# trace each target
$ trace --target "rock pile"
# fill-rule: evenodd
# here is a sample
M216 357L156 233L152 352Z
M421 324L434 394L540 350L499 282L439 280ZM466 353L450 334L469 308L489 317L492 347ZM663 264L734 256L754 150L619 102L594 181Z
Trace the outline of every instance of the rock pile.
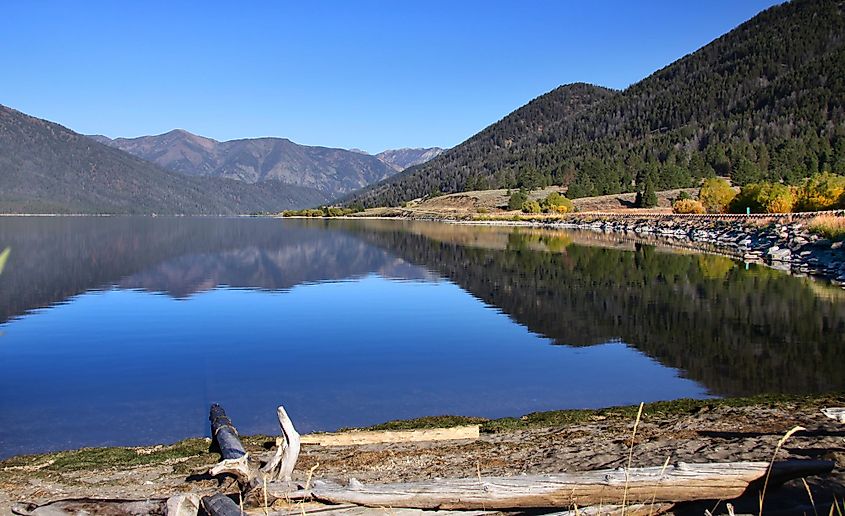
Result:
M832 242L810 232L804 223L784 217L762 218L678 217L669 216L648 218L603 215L599 217L576 217L552 224L552 226L631 234L640 237L655 237L669 244L717 251L750 262L764 263L772 267L796 274L823 277L845 289L845 248L842 241Z

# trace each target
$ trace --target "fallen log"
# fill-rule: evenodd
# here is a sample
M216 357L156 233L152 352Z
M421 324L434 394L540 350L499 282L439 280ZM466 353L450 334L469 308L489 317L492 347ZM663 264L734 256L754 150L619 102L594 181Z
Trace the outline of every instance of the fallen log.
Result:
M211 406L210 413L211 430L213 439L217 442L221 455L223 459L237 459L247 454L241 442L236 429L222 407L216 403Z
M202 498L202 505L206 512L211 516L242 516L243 512L239 506L232 499L225 495L219 493L211 496L206 496Z
M119 499L78 498L53 501L40 505L29 503L16 503L10 508L13 514L24 516L76 516L84 514L109 514L113 515L146 514L165 514L166 499L127 500Z
M214 476L225 474L235 475L243 484L248 484L255 478L256 473L249 463L249 456L242 444L236 429L222 407L216 403L211 406L210 417L212 438L217 444L220 451L222 460L210 470L210 474Z
M198 495L191 493L186 493L172 496L166 500L166 516L195 516L198 514L201 503L201 499Z
M480 434L480 424L445 428L385 431L353 431L333 433L310 434L302 436L301 440L302 444L310 444L324 446L342 446L383 443L401 443L429 441L478 439Z
M822 408L821 410L824 415L841 423L845 423L845 407L831 407L829 408Z
M591 471L545 475L443 479L415 482L365 485L353 480L347 487L325 482L316 482L312 489L290 492L290 484L269 483L267 493L274 498L302 499L309 498L326 503L341 504L349 503L372 507L391 507L468 510L487 509L565 508L628 503L668 503L707 499L730 499L742 495L751 483L764 477L770 464L763 462L737 462L720 464L678 464L667 468L657 467ZM782 471L779 478L790 475L794 478L830 471L832 464L810 461L806 466L792 465Z

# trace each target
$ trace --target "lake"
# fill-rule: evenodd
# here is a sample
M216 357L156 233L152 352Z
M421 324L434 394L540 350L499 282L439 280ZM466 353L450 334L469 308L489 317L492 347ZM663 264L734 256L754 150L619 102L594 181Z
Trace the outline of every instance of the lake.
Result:
M1 217L0 250L10 248L0 279L0 457L84 446L153 444L208 434L208 404L221 402L242 433L278 433L274 407L282 403L301 432L374 424L394 419L446 414L500 417L552 409L597 407L690 397L840 391L844 389L845 290L714 255L681 253L615 236L594 233L397 221L285 220L259 218Z

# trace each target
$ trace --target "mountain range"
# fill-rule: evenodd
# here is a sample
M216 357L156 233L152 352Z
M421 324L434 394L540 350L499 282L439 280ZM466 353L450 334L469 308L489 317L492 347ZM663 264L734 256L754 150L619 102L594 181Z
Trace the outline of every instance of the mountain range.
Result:
M57 124L29 116L0 104L0 212L11 213L230 214L241 214L255 212L276 212L284 209L317 205L328 201L327 195L315 189L271 181L255 184L223 178L191 177L173 173L152 163L100 143Z
M695 186L702 177L729 176L736 185L768 179L793 184L813 173L827 171L845 174L845 0L796 0L767 9L728 33L621 91L583 83L565 85L537 98L452 149L399 149L371 155L358 151L299 145L281 137L218 141L181 130L136 138L85 137L62 126L0 106L0 212L162 213L219 214L273 211L318 205L339 199L347 205L392 205L434 193L494 188L532 188L552 184L565 185L569 198L637 191L650 182L660 189Z
M367 206L392 205L437 192L454 192L477 189L529 187L557 184L568 186L568 197L612 194L637 190L649 179L660 188L694 186L701 177L726 174L739 184L763 180L794 183L814 172L831 171L845 174L845 0L795 0L766 10L718 39L621 91L581 83L562 86L536 99L429 162L412 167L344 199L346 203Z
M297 209L331 203L333 199L390 176L410 163L418 163L438 153L441 149L406 149L385 152L376 156L340 149L299 145L282 138L260 138L221 142L176 129L162 135L112 139L98 135L86 137L57 124L30 116L0 104L0 212L25 213L239 214Z
M260 138L219 141L177 129L160 135L113 139L99 135L90 136L96 141L114 147L183 175L234 179L253 184L271 180L317 190L330 200L386 178L408 166L402 163L420 163L429 149L393 151L382 153L387 156L399 153L396 159L385 160L381 157L343 149L300 145L284 138Z

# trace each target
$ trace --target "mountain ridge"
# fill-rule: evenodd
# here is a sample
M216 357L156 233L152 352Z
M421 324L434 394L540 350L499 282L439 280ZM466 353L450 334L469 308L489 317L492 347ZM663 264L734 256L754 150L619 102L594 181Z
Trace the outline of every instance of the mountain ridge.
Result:
M443 153L445 149L438 147L434 147L422 148L419 147L415 148L407 148L389 149L381 152L375 155L378 159L392 167L398 172L400 172L410 167L428 162Z
M226 178L253 184L273 180L320 191L329 199L343 195L388 177L396 172L394 168L372 155L332 147L299 145L287 138L275 137L248 138L220 141L192 133L183 129L175 129L162 134L129 138L110 138L100 135L91 135L98 142L114 147L183 175Z
M270 181L255 185L225 179L188 177L175 174L144 160L98 142L58 124L31 116L0 104L0 212L20 213L202 214L229 215L262 212L277 212L285 209L310 206L327 202L327 197L316 190Z
M825 170L845 173L845 49L845 2L841 0L796 0L768 9L692 53L677 60L623 90L614 91L583 109L566 112L557 103L561 94L579 84L563 86L541 96L428 163L411 168L344 199L349 204L392 205L439 191L449 193L479 188L508 188L554 184L569 186L569 197L613 194L638 189L649 178L661 189L691 186L701 178L717 174L730 176L738 185L761 180L795 182L812 173Z

